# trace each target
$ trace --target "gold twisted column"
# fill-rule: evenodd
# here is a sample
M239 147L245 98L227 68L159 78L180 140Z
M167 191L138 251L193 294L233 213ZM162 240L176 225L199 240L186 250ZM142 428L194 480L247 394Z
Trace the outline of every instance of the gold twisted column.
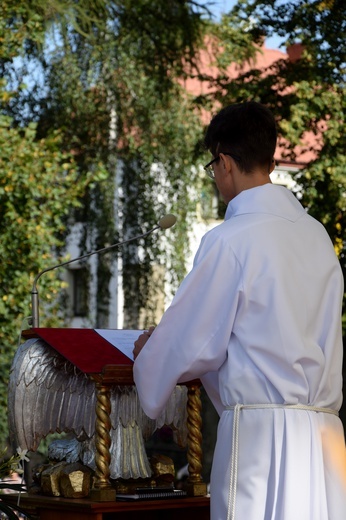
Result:
M201 413L202 407L200 395L200 384L192 384L188 389L187 414L188 442L187 456L189 476L187 480L186 487L189 495L196 496L205 496L207 493L207 487L203 480L201 475L202 467L202 435L201 431L202 425Z
M111 457L110 453L111 439L110 435L111 425L110 414L111 410L110 393L110 387L101 381L96 381L96 394L97 398L96 409L95 436L95 445L96 449L95 456L96 470L94 480L93 488L91 492L91 499L99 501L114 501L116 494L110 483L110 465Z

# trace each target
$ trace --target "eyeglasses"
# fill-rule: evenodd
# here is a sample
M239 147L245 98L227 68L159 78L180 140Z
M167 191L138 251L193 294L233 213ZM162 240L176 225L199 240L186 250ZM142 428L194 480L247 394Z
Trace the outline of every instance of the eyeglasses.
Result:
M213 180L215 180L215 176L213 166L212 168L213 163L219 160L220 158L220 153L230 156L238 162L242 161L241 160L241 158L239 156L232 153L224 152L219 152L218 156L210 161L209 163L204 166L204 169L209 177Z

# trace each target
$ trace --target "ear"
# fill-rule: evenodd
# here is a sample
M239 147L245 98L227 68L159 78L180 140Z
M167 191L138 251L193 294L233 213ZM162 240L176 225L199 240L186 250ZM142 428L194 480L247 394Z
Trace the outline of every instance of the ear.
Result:
M219 154L223 169L224 169L228 172L231 172L233 167L232 158L229 156L222 153Z
M272 173L275 168L276 164L276 162L274 158L273 158L269 167L269 174Z

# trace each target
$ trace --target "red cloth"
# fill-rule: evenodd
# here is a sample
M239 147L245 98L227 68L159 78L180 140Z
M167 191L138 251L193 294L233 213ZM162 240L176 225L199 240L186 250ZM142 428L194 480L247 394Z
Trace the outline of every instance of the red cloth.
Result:
M42 339L84 373L101 373L104 365L133 365L133 361L131 360L92 329L60 328L33 328L34 333Z

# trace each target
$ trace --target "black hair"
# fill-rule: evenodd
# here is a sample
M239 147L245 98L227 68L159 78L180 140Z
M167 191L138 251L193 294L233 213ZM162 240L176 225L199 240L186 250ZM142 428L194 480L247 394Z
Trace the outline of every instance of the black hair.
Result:
M237 157L236 161L240 169L246 173L250 173L257 167L265 167L269 169L272 163L276 146L277 134L276 125L274 117L270 110L265 106L259 103L252 101L229 105L215 115L211 121L206 133L204 143L207 148L216 158L220 152L229 152Z

